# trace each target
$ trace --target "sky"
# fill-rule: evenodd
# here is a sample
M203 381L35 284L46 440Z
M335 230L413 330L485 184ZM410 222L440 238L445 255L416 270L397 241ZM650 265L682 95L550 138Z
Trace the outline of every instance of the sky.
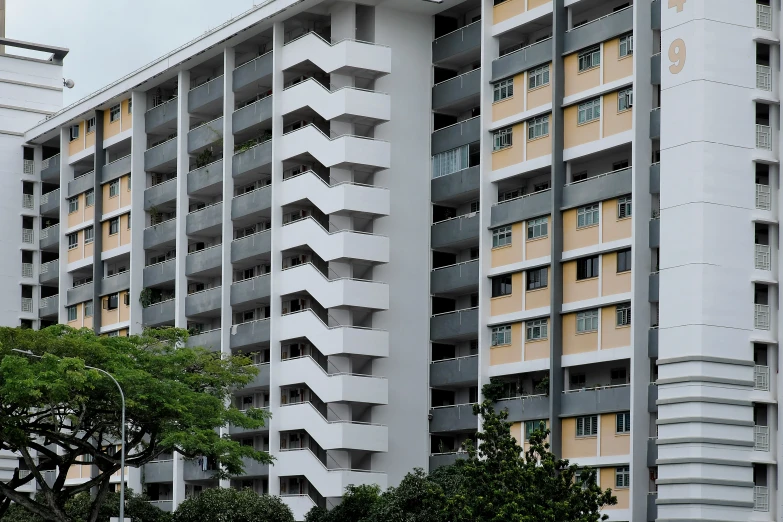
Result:
M6 34L8 38L67 48L71 50L64 62L64 77L75 81L75 87L64 91L64 105L72 103L148 63L250 8L263 0L6 0Z

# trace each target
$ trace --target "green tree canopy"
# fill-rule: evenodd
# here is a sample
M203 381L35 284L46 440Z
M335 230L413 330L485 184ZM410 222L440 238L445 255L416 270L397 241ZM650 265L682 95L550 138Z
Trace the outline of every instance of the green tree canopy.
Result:
M29 474L20 474L17 469L9 482L0 482L0 516L12 501L46 521L72 522L65 508L70 498L95 488L86 522L96 522L110 487L110 476L120 469L120 455L116 449L120 440L120 396L115 384L106 376L84 365L94 366L112 374L123 388L126 398L126 465L138 467L163 453L177 451L188 457L205 456L215 459L222 468L216 475L220 478L241 473L243 456L268 464L272 460L269 455L219 435L216 429L229 424L247 428L261 427L268 415L263 409L241 412L230 405L233 391L251 381L257 371L246 357L222 357L205 349L186 347L187 332L179 329L147 330L143 335L124 337L100 337L88 329L77 330L60 325L40 330L0 328L0 449L18 452ZM77 486L64 487L68 468L81 464L92 464L94 477ZM33 499L16 489L32 480L36 482L40 493ZM14 349L34 352L40 359L16 353Z
M141 495L136 495L130 488L126 493L125 504L126 502L125 516L137 522L172 522L172 515L159 509L148 502L148 497ZM85 522L90 515L92 500L89 493L85 492L72 497L66 502L65 509L66 514L75 522ZM0 520L0 522L46 522L40 517L31 513L21 505L12 504ZM108 493L104 503L100 508L97 522L110 522L111 517L119 517L119 493Z
M184 501L175 513L174 522L294 522L294 517L289 507L281 501L280 497L265 495L259 495L248 489L241 490L229 489L210 489Z

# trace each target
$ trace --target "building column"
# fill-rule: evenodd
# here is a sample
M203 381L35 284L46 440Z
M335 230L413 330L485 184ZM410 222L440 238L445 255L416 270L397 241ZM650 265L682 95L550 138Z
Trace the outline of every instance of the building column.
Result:
M146 214L144 210L144 194L147 184L147 177L144 167L144 162L147 140L145 125L146 101L146 93L139 91L133 91L131 95L132 108L131 175L131 200L132 204L131 221L130 281L129 291L131 302L129 334L140 334L143 329L142 320L143 310L139 301L139 297L144 287L143 274L146 263L146 256L144 248L144 231L146 223ZM96 190L96 200L99 194Z
M60 130L60 188L59 195L60 203L59 232L60 236L59 249L59 283L58 295L59 309L57 323L67 324L67 314L65 308L67 289L70 285L70 278L67 271L68 259L68 248L66 236L68 217L67 192L67 181L73 178L73 170L69 164L69 129L65 127ZM37 247L40 248L40 233L43 228L43 219L39 218L35 238L38 243ZM40 299L40 290L34 297L34 312L38 314ZM94 307L94 315L100 314L100 307ZM96 208L96 219L98 214ZM98 198L96 194L96 204Z
M101 287L103 277L102 256L102 241L103 237L102 230L103 200L101 180L102 167L105 163L105 150L103 145L104 127L104 111L95 111L96 126L95 137L94 170L94 192L95 210L93 230L94 230L93 271L93 328L97 334L102 328L101 320L102 318Z

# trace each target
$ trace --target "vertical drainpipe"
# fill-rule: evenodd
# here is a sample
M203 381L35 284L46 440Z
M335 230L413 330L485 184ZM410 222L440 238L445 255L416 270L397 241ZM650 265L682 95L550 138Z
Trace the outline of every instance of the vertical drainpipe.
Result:
M102 315L101 286L103 274L102 265L102 228L103 202L101 182L101 174L105 159L105 151L103 146L104 126L104 111L97 110L94 116L96 120L94 164L94 204L93 247L93 327L96 333L100 333Z
M552 133L552 166L551 191L552 203L551 226L551 259L550 294L551 312L549 333L550 343L550 386L549 390L550 400L550 441L553 452L557 455L561 454L562 433L560 419L562 393L564 386L561 364L562 342L562 274L563 222L561 208L563 188L565 184L565 165L563 159L564 136L562 103L564 95L564 66L563 57L565 33L567 29L567 13L563 0L553 0L553 36L552 40L553 50L552 75L553 87L552 114L550 120L550 133Z

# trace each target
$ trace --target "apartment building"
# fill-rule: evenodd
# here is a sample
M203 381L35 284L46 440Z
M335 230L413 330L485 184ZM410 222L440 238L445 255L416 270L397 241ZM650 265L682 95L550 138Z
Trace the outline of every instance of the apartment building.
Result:
M22 222L22 264L38 278L22 282L21 322L37 328L58 322L123 336L157 325L189 328L192 342L222 353L248 353L259 367L258 379L236 394L237 408L268 407L273 419L258 432L225 427L227 435L275 455L274 467L249 463L243 476L219 483L208 460L169 455L130 473L129 485L146 490L156 505L169 511L206 487L244 487L281 496L300 520L313 505L332 507L348 484L396 485L413 467L435 468L460 458L460 445L479 428L471 409L489 378L503 380L512 431L521 445L542 421L549 427L552 450L580 465L596 467L601 487L613 489L619 503L604 510L613 521L783 520L777 496L778 165L779 135L779 2L742 0L442 0L270 0L25 130L23 199L32 194L35 209Z

